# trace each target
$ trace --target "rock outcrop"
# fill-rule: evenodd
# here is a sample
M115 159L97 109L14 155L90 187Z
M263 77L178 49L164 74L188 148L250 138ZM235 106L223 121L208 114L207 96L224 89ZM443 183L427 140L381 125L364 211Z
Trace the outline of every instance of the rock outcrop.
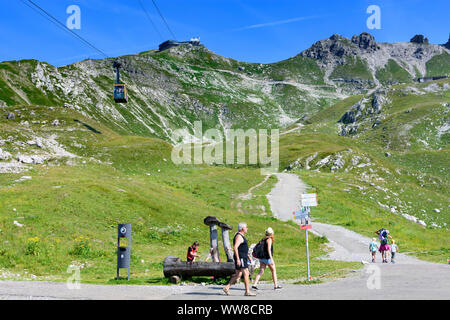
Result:
M354 35L351 40L347 38L337 34L332 35L330 38L316 42L310 49L308 49L301 53L302 56L320 60L325 63L336 62L338 59L342 64L346 61L341 58L352 55L359 55L366 53L374 52L382 48L376 43L375 38L370 34L365 32L358 35Z
M8 113L6 117L6 119L10 120L14 120L16 117L14 113Z
M412 43L420 44L424 44L428 45L429 44L429 40L423 35L418 34L420 35L416 35L409 41Z
M373 94L371 99L363 99L354 105L350 107L348 111L344 114L338 122L342 124L340 135L345 136L357 134L365 131L380 125L384 118L383 111L384 106L390 103L390 100L388 99L384 90L378 90Z
M352 43L356 44L360 48L369 51L373 51L380 50L381 48L376 42L374 37L368 33L361 33L359 36L355 35L352 38Z
M442 45L444 46L444 47L450 50L450 37L449 35L449 39L447 43Z

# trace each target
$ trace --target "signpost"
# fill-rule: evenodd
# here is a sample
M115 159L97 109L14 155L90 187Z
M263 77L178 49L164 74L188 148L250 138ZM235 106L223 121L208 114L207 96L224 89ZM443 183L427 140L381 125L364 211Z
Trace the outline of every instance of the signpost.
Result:
M307 281L309 281L311 280L310 273L309 256L308 238L308 229L305 229L306 248L307 262Z
M302 207L314 207L318 205L317 198L317 194L302 194L301 197L301 203Z
M301 203L302 209L299 211L293 213L294 220L300 220L300 229L305 231L306 246L307 266L307 281L311 280L310 274L309 257L308 234L308 230L312 228L310 216L310 207L314 207L318 206L317 194L301 194Z

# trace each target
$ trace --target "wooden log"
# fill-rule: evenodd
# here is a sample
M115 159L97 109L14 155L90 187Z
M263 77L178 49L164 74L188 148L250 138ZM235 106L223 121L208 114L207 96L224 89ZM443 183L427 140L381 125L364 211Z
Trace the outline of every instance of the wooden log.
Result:
M217 225L221 222L215 217L211 217L211 216L204 219L204 223L210 227L210 244L212 251L211 250L212 261L215 262L219 262L219 253L218 242L217 229Z
M218 242L217 225L213 224L211 225L210 226L210 243L212 250L212 261L215 262L219 262L219 251Z
M213 276L218 278L232 276L235 272L235 268L234 263L228 262L224 263L194 262L187 262L181 261L181 259L177 257L169 257L171 256L165 258L163 265L163 270L164 276L169 278L173 276L185 277L202 276Z
M232 248L231 247L229 237L229 230L232 230L232 227L230 225L220 222L219 224L219 228L220 226L222 230L222 240L225 252L227 256L227 262L234 262L234 253Z

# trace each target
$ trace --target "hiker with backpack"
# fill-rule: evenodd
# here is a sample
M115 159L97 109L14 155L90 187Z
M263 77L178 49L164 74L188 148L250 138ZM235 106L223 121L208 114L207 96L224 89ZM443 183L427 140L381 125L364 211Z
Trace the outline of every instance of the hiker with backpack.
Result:
M273 257L273 253L274 233L273 229L269 227L265 232L265 236L255 247L253 251L253 256L258 259L259 259L260 263L260 271L256 277L254 283L252 287L253 289L258 290L257 284L258 284L260 278L264 273L266 266L268 266L272 273L272 277L274 284L274 290L281 289L283 288L277 284L277 277L275 263Z
M389 230L383 228L375 232L378 235L380 240L381 240L381 244L379 248L379 252L381 253L382 257L382 263L388 263L387 252L391 249L389 245L389 238L392 239L392 238L389 234Z

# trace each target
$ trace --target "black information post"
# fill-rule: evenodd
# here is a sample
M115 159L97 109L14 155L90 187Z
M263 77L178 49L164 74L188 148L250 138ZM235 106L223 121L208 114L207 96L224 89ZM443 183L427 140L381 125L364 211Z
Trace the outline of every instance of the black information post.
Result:
M117 256L117 280L119 280L119 273L120 269L128 269L128 280L130 280L130 268L131 246L131 224L118 224L118 233Z

